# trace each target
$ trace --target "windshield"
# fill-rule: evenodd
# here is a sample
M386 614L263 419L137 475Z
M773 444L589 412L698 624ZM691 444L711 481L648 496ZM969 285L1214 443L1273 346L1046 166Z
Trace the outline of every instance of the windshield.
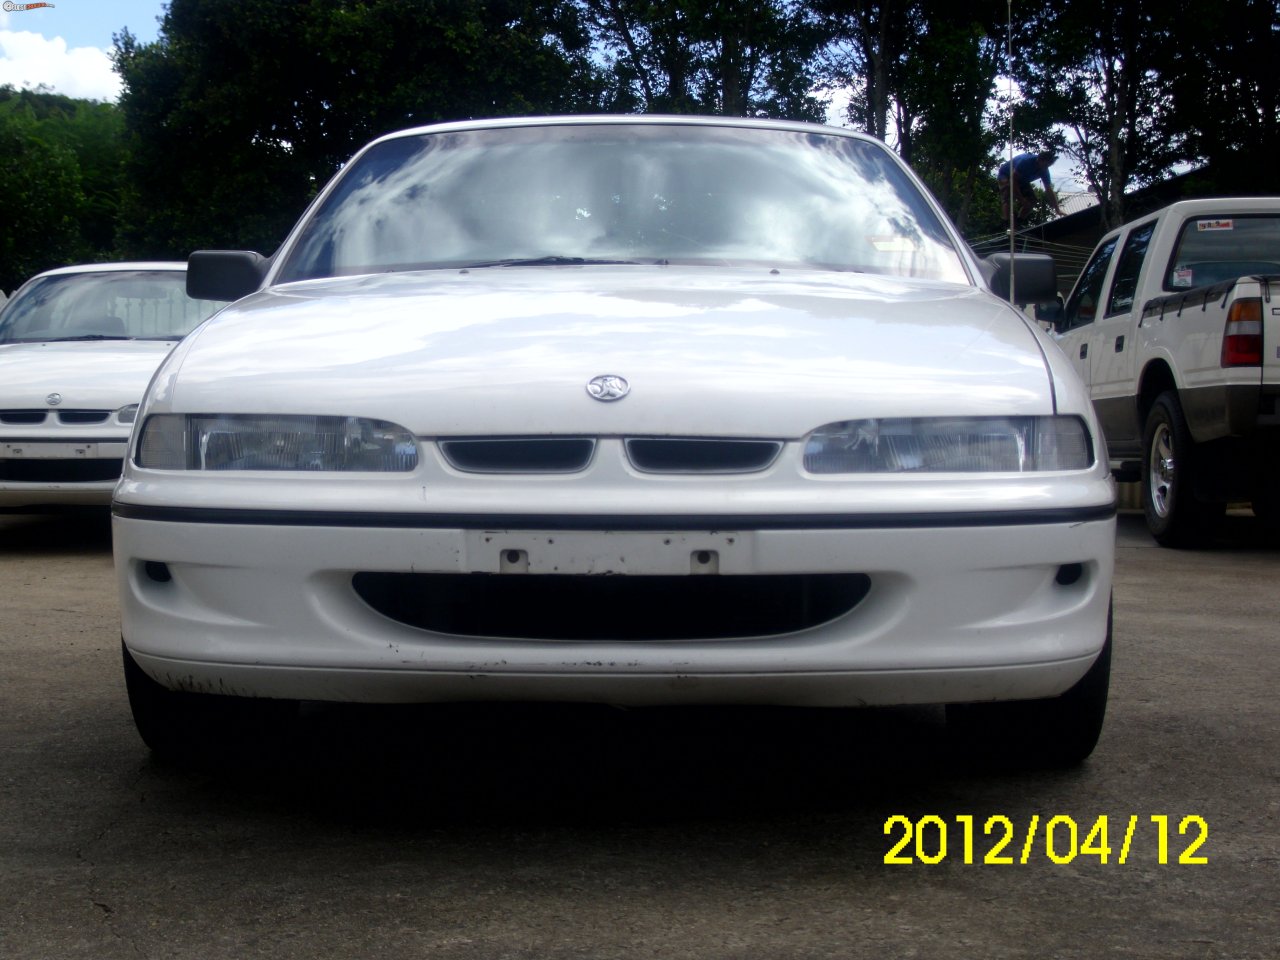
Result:
M1252 216L1201 217L1190 219L1184 226L1165 277L1164 290L1174 291L1214 284L1251 275L1280 274L1280 216Z
M224 304L213 301L190 299L185 292L185 271L138 270L76 273L45 276L22 288L0 314L0 343L43 341L129 339L179 339Z
M360 156L303 226L276 282L383 271L524 263L761 263L773 266L792 265L969 282L960 258L939 218L886 148L876 143L838 135L735 127L640 124L566 124L413 135L382 142Z

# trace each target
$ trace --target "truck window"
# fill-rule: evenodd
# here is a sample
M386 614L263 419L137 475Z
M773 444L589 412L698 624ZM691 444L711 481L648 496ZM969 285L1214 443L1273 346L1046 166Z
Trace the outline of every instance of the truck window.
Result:
M1243 276L1280 274L1280 215L1252 215L1254 216L1193 217L1184 224L1164 279L1164 290L1175 292L1236 279Z
M1096 318L1098 303L1101 297L1103 284L1118 238L1114 236L1098 249L1085 267L1064 308L1063 316L1059 326L1060 331L1070 330L1093 322Z
M1107 316L1127 312L1133 309L1139 276L1155 226L1154 220L1131 231L1119 257L1107 307Z

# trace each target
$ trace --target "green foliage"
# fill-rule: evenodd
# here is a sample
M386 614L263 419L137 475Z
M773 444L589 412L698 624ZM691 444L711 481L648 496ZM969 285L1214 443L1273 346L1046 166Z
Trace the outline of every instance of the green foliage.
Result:
M962 5L936 0L815 0L814 5L831 40L822 63L826 85L851 90L848 119L855 127L894 144L902 158L917 170L963 230L976 218L984 229L989 226L995 148L1001 138L990 112L995 79L1004 61L1001 18L1006 5L990 0ZM998 200L994 217L999 221Z
M1176 121L1171 96L1171 78L1156 68L1173 37L1176 19L1167 0L1102 0L1090 3L1074 0L1036 8L1022 24L1015 46L1015 72L1027 101L1021 114L1023 131L1039 129L1044 144L1053 125L1065 125L1074 135L1064 146L1103 205L1103 222L1111 227L1125 221L1125 192L1165 177L1185 154L1185 140Z
M127 33L117 38L116 64L126 86L121 102L129 131L131 188L122 225L123 247L132 256L185 256L192 248L233 246L272 251L313 195L357 148L383 132L436 121L492 116L596 110L603 89L588 58L588 39L575 7L559 0L439 1L260 0L253 4L229 4L219 0L172 0L155 43L142 45Z
M677 0L663 3L650 0L585 0L582 4L611 78L608 108L615 111L767 117L821 121L824 108L816 95L813 66L824 37L805 4L783 0L749 0L728 4L715 0Z
M1171 0L1172 41L1160 50L1156 66L1168 78L1176 126L1186 135L1185 159L1205 163L1203 171L1190 178L1189 190L1203 194L1280 194L1280 187L1280 81L1280 7L1272 0L1219 0L1211 4L1195 0Z
M1059 0L1052 4L932 0L613 0L171 0L156 43L140 44L126 32L118 37L114 60L126 86L119 106L0 86L0 152L12 172L0 194L0 288L10 289L38 268L115 256L181 258L198 247L246 247L270 252L323 184L358 148L382 132L443 120L538 113L671 112L824 120L823 91L850 91L849 123L894 145L968 235L1003 231L994 174L1009 127L996 82L1006 71L1006 15L1014 15L1013 71L1022 93L1015 113L1017 149L1065 149L1103 204L1107 223L1125 218L1125 191L1161 180L1169 171L1204 165L1186 181L1194 193L1280 193L1280 7L1272 0Z
M0 288L10 291L34 272L71 263L105 259L111 255L123 173L122 120L114 105L73 99L41 90L32 91L0 86L0 156L4 156L8 172L0 198Z

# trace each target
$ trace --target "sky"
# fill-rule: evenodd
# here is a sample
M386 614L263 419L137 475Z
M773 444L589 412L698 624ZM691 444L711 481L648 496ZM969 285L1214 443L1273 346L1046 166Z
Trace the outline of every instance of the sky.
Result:
M167 5L163 0L49 0L49 5L23 10L32 0L11 0L0 5L0 84L32 89L42 84L71 97L99 100L116 100L121 86L110 62L113 35L126 28L143 43L157 39L158 21Z

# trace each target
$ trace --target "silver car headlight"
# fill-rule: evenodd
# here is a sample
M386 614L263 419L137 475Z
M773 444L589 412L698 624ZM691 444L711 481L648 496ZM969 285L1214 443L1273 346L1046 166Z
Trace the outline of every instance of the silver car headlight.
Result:
M803 461L806 471L816 474L941 472L971 473L1082 470L1094 464L1090 434L1082 418L1071 416L1041 417L989 417L869 419L829 423L806 437Z
M151 469L245 471L413 471L419 458L414 437L404 428L388 422L354 417L279 415L189 415L161 414L148 417L142 429L135 456L138 466Z

